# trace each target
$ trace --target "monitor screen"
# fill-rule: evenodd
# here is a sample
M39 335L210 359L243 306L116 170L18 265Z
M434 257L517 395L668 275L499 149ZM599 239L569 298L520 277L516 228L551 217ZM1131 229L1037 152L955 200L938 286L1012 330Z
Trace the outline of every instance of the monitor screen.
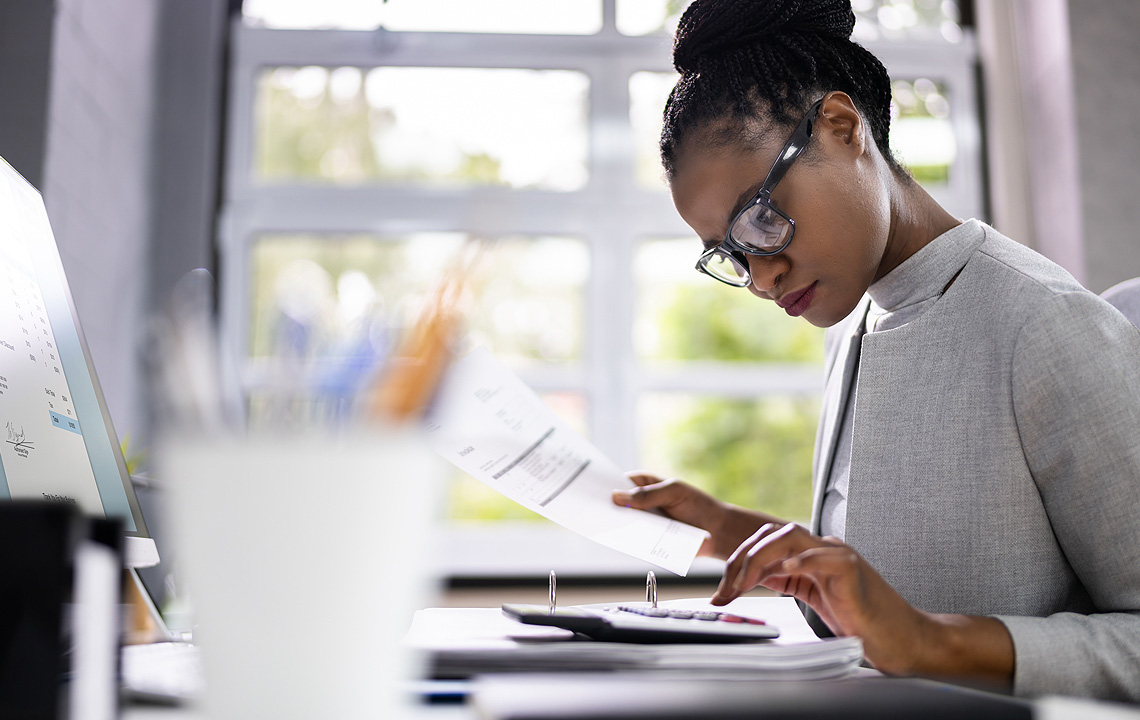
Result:
M122 519L126 532L126 563L134 568L154 564L159 560L153 541L149 537L91 360L40 193L0 157L0 428L4 442L0 444L0 499L42 499L76 504L85 514Z

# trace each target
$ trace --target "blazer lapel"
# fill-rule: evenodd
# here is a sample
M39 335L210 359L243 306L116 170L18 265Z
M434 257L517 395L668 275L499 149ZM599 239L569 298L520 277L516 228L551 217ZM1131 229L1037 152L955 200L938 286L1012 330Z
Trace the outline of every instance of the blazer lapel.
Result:
M820 513L839 434L840 425L848 399L859 354L869 300L865 296L851 316L844 335L839 341L835 360L832 364L826 380L821 409L821 421L816 446L813 482L813 495L811 532L819 534Z

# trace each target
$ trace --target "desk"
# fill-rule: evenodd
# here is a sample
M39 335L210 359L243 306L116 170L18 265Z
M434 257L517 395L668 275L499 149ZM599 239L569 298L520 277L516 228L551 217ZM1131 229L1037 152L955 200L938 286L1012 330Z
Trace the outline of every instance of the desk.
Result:
M208 720L206 715L203 711L194 709L144 706L129 706L123 709L121 720ZM464 706L425 706L414 710L412 714L405 720L476 720L476 715L472 710ZM322 718L321 720L337 720L334 718ZM255 717L248 720L260 720Z
M1127 706L1070 698L1052 697L1034 701L1033 706L1034 720L1140 720L1140 707ZM122 714L122 720L208 720L204 712L190 708L171 708L134 705L125 707ZM416 708L407 720L478 720L474 710L466 706L437 705Z

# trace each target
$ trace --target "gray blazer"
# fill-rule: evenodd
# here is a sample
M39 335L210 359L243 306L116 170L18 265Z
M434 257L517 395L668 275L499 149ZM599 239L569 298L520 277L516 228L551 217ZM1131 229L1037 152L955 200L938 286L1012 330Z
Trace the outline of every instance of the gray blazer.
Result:
M861 367L855 408L845 537L912 605L931 612L997 616L1011 632L1016 652L1015 693L1026 696L1054 693L1140 700L1140 332L1107 303L1083 288L1060 267L975 220L974 249L956 280L932 306L907 326L863 336L860 331L869 299L827 333L824 405L815 453L813 531L818 532L820 509L857 348Z

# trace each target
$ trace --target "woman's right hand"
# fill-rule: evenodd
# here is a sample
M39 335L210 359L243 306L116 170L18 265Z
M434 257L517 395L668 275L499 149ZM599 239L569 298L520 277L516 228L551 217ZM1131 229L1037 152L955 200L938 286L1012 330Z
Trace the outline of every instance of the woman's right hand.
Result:
M648 473L638 471L627 474L635 488L613 491L614 504L649 511L658 511L673 519L708 531L711 537L704 541L698 554L726 559L747 539L761 527L769 523L784 524L775 518L722 502L686 482L676 479L664 479Z

